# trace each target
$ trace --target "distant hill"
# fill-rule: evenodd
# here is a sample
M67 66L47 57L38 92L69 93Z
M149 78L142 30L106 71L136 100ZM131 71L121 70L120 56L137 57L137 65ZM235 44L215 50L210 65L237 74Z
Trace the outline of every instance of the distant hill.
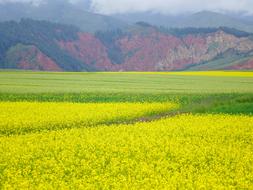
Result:
M231 28L222 27L218 28L195 28L169 29L162 27L155 27L147 23L141 22L124 29L120 29L104 31L100 31L93 34L85 32L73 26L53 23L46 21L37 21L29 19L23 19L19 22L12 21L0 23L0 68L11 69L41 70L50 71L163 71L186 70L242 70L253 69L253 35L249 33Z
M123 14L113 15L117 18L130 22L130 23L142 21L147 22L153 25L166 27L171 28L182 28L191 27L198 28L215 27L213 28L222 27L227 27L245 31L249 32L253 32L253 20L250 19L253 18L248 16L230 15L224 14L208 11L203 11L198 13L189 15L177 15L179 16L165 15L151 12Z
M0 63L2 68L16 68L20 69L43 70L55 70L78 71L89 71L94 70L91 65L87 65L67 52L59 48L58 44L55 42L60 41L78 40L78 35L79 29L72 26L51 23L46 21L36 21L28 19L22 19L19 23L17 22L11 21L0 23ZM49 68L47 64L50 64Z
M111 15L115 18L117 18L129 23L133 23L132 24L139 22L145 22L151 24L151 25L169 27L167 28L173 27L176 25L174 24L185 17L181 15L182 16L165 15L148 11L146 12L128 13L117 14Z
M32 5L28 3L0 3L0 21L12 21L10 20L18 21L23 18L28 18L38 20L44 20L69 25L73 25L79 28L83 31L92 33L98 30L108 30L126 27L127 23L112 17L93 13L80 8L76 5L71 4L66 1L58 0L54 0L52 1L46 1L46 3L36 6Z
M223 26L231 28L233 28L249 32L253 32L253 24L245 20L232 17L224 14L207 11L203 11L192 15L183 19L174 26L182 28L185 27L202 27L200 28L209 27L218 27Z
M187 27L202 28L213 27L211 28L226 27L233 28L248 32L253 32L253 23L252 16L249 16L237 14L225 14L208 11L203 11L198 13L173 16L174 15L164 15L159 13L149 12L144 12L119 14L108 16L94 13L89 11L89 0L83 0L76 4L69 3L68 1L62 0L44 0L43 3L38 6L33 5L30 3L19 3L15 2L4 3L0 3L0 21L12 21L10 20L18 21L23 18L28 18L38 20L44 20L57 23L69 25L73 25L79 28L84 32L94 33L97 31L102 31L118 29L118 28L123 29L134 23L142 21L157 26L163 26L169 28L185 28Z

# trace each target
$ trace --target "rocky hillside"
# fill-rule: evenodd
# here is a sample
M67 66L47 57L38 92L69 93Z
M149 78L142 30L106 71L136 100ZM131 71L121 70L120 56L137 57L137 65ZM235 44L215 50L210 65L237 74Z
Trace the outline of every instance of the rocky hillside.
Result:
M23 20L19 23L15 22L5 22L0 25L0 68L7 68L56 71L161 71L184 70L190 70L243 69L241 70L253 69L253 39L251 34L233 29L225 28L210 28L196 29L192 28L182 29L173 29L169 30L162 28L153 27L145 23L139 23L124 30L116 30L105 32L98 32L95 34L85 33L76 28L42 21Z

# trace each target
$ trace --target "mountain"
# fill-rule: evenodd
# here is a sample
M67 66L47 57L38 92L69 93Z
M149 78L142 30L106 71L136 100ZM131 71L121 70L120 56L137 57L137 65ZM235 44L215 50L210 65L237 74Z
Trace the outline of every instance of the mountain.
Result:
M19 22L6 22L0 23L0 68L55 71L157 71L190 70L243 69L253 69L253 36L249 33L225 27L215 28L198 28L168 29L161 27L155 27L146 23L141 22L123 29L96 32L95 34L84 32L76 27L48 22L49 21L38 21L27 19L23 19Z
M218 27L223 26L231 28L233 28L249 32L253 32L253 24L245 20L232 17L224 14L207 11L203 11L192 15L188 17L187 17L175 25L177 27L182 27L180 28L187 27L198 27L202 28L207 27Z
M4 68L15 68L37 70L55 70L78 71L89 71L94 70L91 65L87 65L80 60L72 56L67 52L59 48L57 42L61 40L61 41L72 40L78 40L78 35L79 29L72 26L68 26L64 25L51 23L46 21L37 21L26 19L22 19L19 23L12 21L0 23L0 66ZM49 69L47 65L49 61L51 66L57 67L57 69Z
M66 1L62 0L55 0L53 1L43 1L43 3L37 6L29 3L16 3L18 2L12 3L13 2L7 3L0 3L0 21L19 21L23 18L28 18L38 20L44 20L69 25L73 25L79 28L85 32L89 32L93 33L98 30L108 30L126 27L127 23L112 17L93 13L88 11L88 7L83 6L79 9L78 4L71 4Z
M156 13L151 11L146 11L148 12L144 12L128 13L117 14L111 15L114 17L122 20L126 22L134 24L134 23L141 22L145 22L155 26L162 26L170 28L175 26L176 23L186 17L184 16L186 15L179 15L175 16L171 15L165 15L160 13Z
M222 27L227 27L249 32L253 32L253 22L250 16L235 15L225 14L208 11L203 11L198 13L185 15L179 15L175 16L171 15L165 15L158 13L149 12L137 13L119 14L114 16L123 20L133 23L141 21L150 23L150 24L158 26L162 26L170 28L184 28L188 27L201 28L205 28L209 27L213 28Z
M161 26L169 28L184 28L189 27L200 28L213 27L211 28L226 27L233 28L248 32L253 32L253 25L252 16L242 13L220 13L208 11L203 11L198 13L192 14L171 15L167 15L150 11L144 12L117 14L108 16L99 14L92 12L91 4L91 0L80 0L75 3L71 3L71 1L61 0L44 0L39 4L35 4L20 2L20 3L13 1L0 2L0 21L19 21L23 18L28 18L38 20L44 20L57 23L69 25L73 25L79 28L84 32L94 33L97 31L102 31L118 29L118 28L123 29L134 23L142 21L157 26Z
M18 21L23 18L28 18L38 20L44 20L57 23L69 25L73 25L79 28L84 32L94 33L98 31L114 30L119 28L123 29L134 23L142 21L157 26L163 26L169 28L184 28L188 27L201 28L212 27L216 28L221 27L227 27L249 32L253 32L253 25L252 16L243 14L220 13L205 11L193 14L171 15L167 15L159 13L155 13L150 11L146 12L119 14L109 16L98 14L91 12L90 4L90 0L80 0L75 3L71 3L65 0L43 0L41 4L36 5L29 3L8 2L0 3L0 22L13 20Z

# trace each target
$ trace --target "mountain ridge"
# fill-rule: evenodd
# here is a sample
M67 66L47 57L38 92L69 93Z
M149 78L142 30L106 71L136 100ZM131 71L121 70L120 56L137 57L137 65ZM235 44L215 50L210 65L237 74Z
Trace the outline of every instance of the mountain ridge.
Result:
M113 15L117 18L127 21L131 23L142 21L144 22L148 22L153 25L159 26L163 26L169 28L182 28L191 27L195 28L226 27L233 28L244 31L249 32L253 32L253 22L251 22L245 17L237 16L233 16L226 14L216 12L208 11L202 11L196 13L184 15L165 15L158 13L149 12L137 13L127 14L123 14Z
M43 20L57 23L61 24L72 25L79 28L83 31L93 33L99 30L107 30L112 29L123 28L127 26L128 24L122 21L115 18L109 16L91 12L87 10L79 8L79 7L67 2L61 1L56 1L46 1L48 2L37 6L27 3L15 3L11 2L2 4L0 2L0 21L4 22L5 21L19 21L22 19L28 19Z
M251 69L252 65L250 59L243 63L237 63L235 61L252 55L253 49L253 39L252 34L234 29L221 27L219 28L198 28L170 29L166 30L163 28L155 27L146 23L140 22L124 30L120 29L109 31L101 31L94 34L88 33L72 26L65 25L43 21L38 21L27 19L23 19L19 22L6 22L0 23L0 38L3 39L0 43L0 67L10 69L29 69L33 70L66 71L162 71L185 70L192 68L199 65L208 63L224 57L224 63L221 69L229 69L233 68L242 69ZM226 59L234 56L234 60ZM231 65L231 61L235 62L235 65Z
M253 27L252 16L238 13L222 13L210 11L202 11L194 13L181 14L175 15L163 14L150 11L120 14L105 15L96 13L92 8L89 0L85 1L83 0L75 4L62 0L53 0L55 1L44 0L43 2L36 6L30 3L20 2L21 3L11 2L0 3L0 21L9 21L13 20L18 21L23 18L27 18L39 20L44 20L68 25L70 24L79 28L84 32L94 33L97 31L103 31L121 28L121 29L140 21L146 22L156 26L161 26L171 28L178 28L193 27L197 28L210 27L228 27L249 32L253 32Z

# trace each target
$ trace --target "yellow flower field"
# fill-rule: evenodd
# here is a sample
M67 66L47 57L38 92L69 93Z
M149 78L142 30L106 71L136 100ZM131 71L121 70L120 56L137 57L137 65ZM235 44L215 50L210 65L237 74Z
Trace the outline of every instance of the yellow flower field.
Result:
M125 189L249 189L253 189L253 117L241 115L198 115L186 114L147 123L138 123L130 125L118 125L108 126L104 125L93 128L65 129L63 130L7 137L0 137L0 189L7 189Z
M178 105L173 103L99 103L89 103L85 104L77 103L55 103L9 102L0 102L0 109L4 111L0 111L0 135L19 134L23 134L28 132L59 129L86 126L92 126L100 124L106 124L116 122L122 122L142 117L161 113L178 108Z

